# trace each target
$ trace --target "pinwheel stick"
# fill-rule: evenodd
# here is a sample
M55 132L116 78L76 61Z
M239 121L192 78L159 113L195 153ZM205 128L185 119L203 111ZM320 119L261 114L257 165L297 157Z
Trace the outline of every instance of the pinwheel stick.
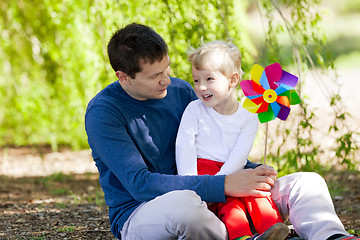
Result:
M266 126L265 138L265 142L264 157L264 166L266 163L267 147L267 143L268 131L268 122L266 122L265 125L266 125L265 128Z

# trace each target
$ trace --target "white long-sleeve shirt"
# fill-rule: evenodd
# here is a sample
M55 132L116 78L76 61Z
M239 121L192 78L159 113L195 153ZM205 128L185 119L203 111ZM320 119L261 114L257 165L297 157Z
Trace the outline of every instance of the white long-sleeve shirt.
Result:
M258 119L256 114L248 112L239 104L238 110L233 115L224 115L220 114L213 109L207 107L199 100L195 100L188 105L183 114L179 128L176 141L176 162L179 175L197 175L197 158L204 158L225 163L216 175L228 175L244 167L253 144L258 128Z

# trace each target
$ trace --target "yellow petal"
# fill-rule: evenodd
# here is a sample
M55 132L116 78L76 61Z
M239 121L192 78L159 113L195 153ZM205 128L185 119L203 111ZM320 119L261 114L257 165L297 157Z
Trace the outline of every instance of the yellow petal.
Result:
M258 83L259 83L261 76L264 70L265 69L261 66L257 64L254 64L250 72L251 79Z
M256 113L259 108L261 105L262 104L257 105L249 99L247 97L243 103L243 107L247 110L252 113Z

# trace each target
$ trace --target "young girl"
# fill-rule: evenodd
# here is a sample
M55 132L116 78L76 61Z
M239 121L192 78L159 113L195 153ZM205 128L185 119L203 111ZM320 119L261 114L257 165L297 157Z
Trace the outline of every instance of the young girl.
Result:
M258 126L257 115L246 111L235 99L235 92L242 74L241 65L241 55L237 47L230 43L219 41L209 42L194 50L189 55L189 59L192 64L192 69L195 91L199 99L190 103L183 114L176 142L176 162L179 175L227 175L244 168L256 135ZM281 223L282 219L276 205L270 197L264 198L244 197L240 198L228 197L226 203L210 203L209 207L224 223L227 228L230 239L285 239L289 233L286 225ZM251 230L250 221L258 234L253 235Z

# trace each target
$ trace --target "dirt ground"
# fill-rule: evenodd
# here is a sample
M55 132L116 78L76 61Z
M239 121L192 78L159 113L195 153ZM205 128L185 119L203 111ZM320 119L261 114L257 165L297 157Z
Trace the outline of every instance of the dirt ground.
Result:
M18 164L15 159L19 160L24 159L37 161L39 154L39 149L7 150L1 149L0 154L0 163L3 167L0 177L0 239L115 239L110 231L107 208L104 203L103 194L99 185L97 173L86 166L82 167L88 172L68 174L66 166L63 171L51 172L45 176L41 176L35 171L42 168L33 166L32 172L25 176L10 171L7 175L3 162ZM325 176L330 188L336 210L346 229L354 234L360 234L360 174L356 172L339 171L335 173L329 173ZM62 165L74 163L71 159L84 157L83 163L91 162L88 154L67 151L63 151L55 155L58 161L62 161ZM42 151L43 165L47 165L44 161L49 161L50 151ZM55 170L62 170L58 166ZM62 154L67 156L61 158Z
M85 174L71 175L55 174L48 177L31 177L13 178L4 176L0 176L0 239L115 239L110 231L110 227L107 208L104 203L103 196L97 178L97 174Z

